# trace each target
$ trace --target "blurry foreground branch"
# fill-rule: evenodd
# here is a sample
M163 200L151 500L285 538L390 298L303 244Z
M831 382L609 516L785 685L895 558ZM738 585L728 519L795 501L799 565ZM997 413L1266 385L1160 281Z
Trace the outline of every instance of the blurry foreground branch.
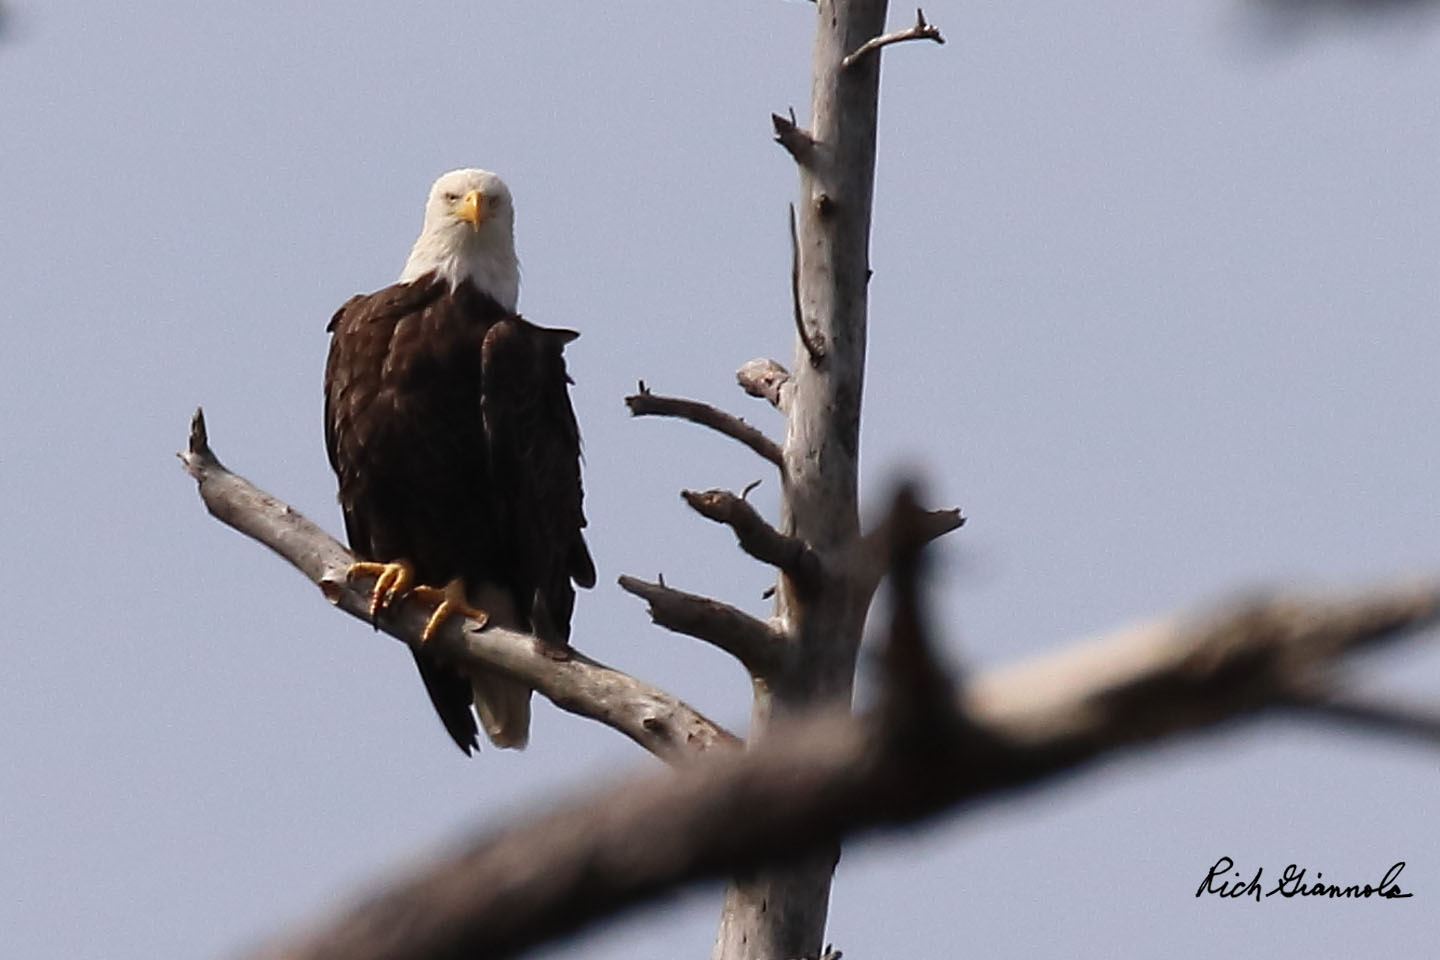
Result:
M722 878L826 848L853 832L913 821L1071 772L1119 749L1322 695L1339 656L1432 624L1440 610L1440 581L1357 594L1347 599L1272 598L1237 604L1210 616L1162 621L1012 670L974 680L958 692L936 661L917 592L919 551L927 538L928 520L903 491L891 513L893 619L880 662L884 672L879 705L863 716L837 708L774 724L766 738L746 752L718 751L705 762L578 796L547 815L475 839L453 856L437 859L306 934L256 953L257 960L386 960L509 956L694 880Z

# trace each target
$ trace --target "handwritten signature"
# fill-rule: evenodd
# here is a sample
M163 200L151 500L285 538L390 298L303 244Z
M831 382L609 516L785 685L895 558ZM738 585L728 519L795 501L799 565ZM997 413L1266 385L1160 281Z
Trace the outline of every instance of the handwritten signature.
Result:
M1262 887L1263 868L1257 867L1248 883L1230 857L1222 856L1210 869L1195 893L1197 898L1207 894L1224 898L1254 898L1255 902L1278 894L1283 897L1371 898L1395 899L1412 897L1413 893L1403 892L1397 881L1406 864L1402 861L1397 862L1387 870L1378 885L1365 884L1341 885L1323 881L1323 873L1316 871L1314 882L1306 884L1305 879L1308 870L1295 864L1288 865L1275 885L1267 890ZM1234 879L1225 879L1233 873Z

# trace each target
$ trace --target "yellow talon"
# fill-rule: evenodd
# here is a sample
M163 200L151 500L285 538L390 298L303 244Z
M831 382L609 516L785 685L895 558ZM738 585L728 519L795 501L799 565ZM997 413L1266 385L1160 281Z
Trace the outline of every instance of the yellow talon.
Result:
M370 593L369 616L372 625L376 624L380 614L387 611L393 603L412 592L414 581L414 568L404 561L385 563L363 561L352 564L347 571L347 579L359 576L374 576L376 581Z
M482 627L488 622L489 614L485 611L471 605L466 596L463 582L458 578L451 581L443 588L422 585L415 587L411 594L414 598L433 602L437 604L421 634L420 641L427 644L448 618L455 615L467 616L479 622Z
M436 604L421 635L420 643L427 643L441 627L445 620L455 615L467 616L478 621L483 626L488 622L489 613L470 604L462 581L458 577L442 588L415 583L414 567L405 561L386 563L363 561L352 564L347 571L347 578L372 576L376 578L370 593L369 615L372 625L398 601L409 598Z

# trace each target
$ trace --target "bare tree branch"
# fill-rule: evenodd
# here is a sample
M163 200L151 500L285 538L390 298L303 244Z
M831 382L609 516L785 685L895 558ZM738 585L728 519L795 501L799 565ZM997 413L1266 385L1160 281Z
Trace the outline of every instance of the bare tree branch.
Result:
M748 395L768 400L770 404L783 413L788 410L790 374L782 365L772 359L763 358L749 360L737 370L736 376L737 382Z
M681 496L690 507L708 519L728 525L735 533L742 549L756 559L781 569L801 591L812 591L818 587L822 571L819 559L803 541L781 533L767 523L747 501L728 491L716 489L702 492L682 491Z
M772 674L785 657L787 649L786 637L774 626L733 607L710 598L677 590L660 583L651 583L623 574L619 579L620 588L647 601L652 619L657 625L707 642L735 656L753 676L764 677Z
M775 135L775 141L783 147L799 165L807 165L814 160L815 142L808 132L797 126L792 107L789 118L772 113L771 117Z
M667 692L575 652L567 660L557 660L539 651L535 637L496 626L480 628L475 622L454 617L429 641L433 649L456 662L495 670L524 681L562 709L598 721L621 732L652 753L672 763L703 753L726 750L739 745L739 739ZM355 559L338 541L293 509L225 468L210 450L202 411L197 410L192 420L187 449L178 455L197 484L206 509L223 523L269 547L308 577L333 604L368 624L369 591L347 581L347 569ZM414 603L404 603L399 611L380 620L379 629L410 645L417 644L429 614Z
M1101 748L1206 725L1264 706L1288 707L1324 688L1330 662L1351 651L1398 639L1440 621L1440 580L1432 579L1338 597L1275 596L1230 604L1209 615L1177 616L1141 625L1069 651L978 678L966 690L969 711L1004 726L1013 740L1093 739ZM1123 727L1133 725L1128 739Z
M1366 729L1385 735L1408 737L1428 746L1440 746L1440 711L1430 704L1397 702L1396 697L1388 696L1384 700L1331 694L1308 698L1298 697L1289 705L1292 711L1302 717L1316 719L1336 725Z
M761 456L783 469L783 456L779 445L742 419L702 402L683 398L655 395L640 381L638 393L625 398L625 402L633 416L662 416L679 418L708 427L744 444Z
M861 552L859 567L863 572L868 587L872 592L893 562L892 555L895 548L894 511L862 538L859 548ZM918 525L919 533L927 542L938 538L963 526L966 519L957 507L943 510L919 511L909 522Z
M841 65L842 69L848 69L861 59L885 46L902 42L917 40L930 40L943 45L945 41L938 28L926 21L922 9L917 7L917 15L916 22L912 27L872 38L842 60Z
M1440 581L1361 594L1347 600L1278 598L1229 607L1208 618L1175 618L987 678L952 696L933 658L914 590L916 570L901 560L891 581L897 592L881 708L859 717L837 707L773 725L766 739L744 752L720 752L712 760L573 800L551 813L480 838L457 854L437 860L301 937L260 952L255 960L416 960L506 957L683 884L752 870L829 847L854 832L914 821L1081 770L1100 757L1280 705L1347 651L1391 641L1435 622L1440 608Z

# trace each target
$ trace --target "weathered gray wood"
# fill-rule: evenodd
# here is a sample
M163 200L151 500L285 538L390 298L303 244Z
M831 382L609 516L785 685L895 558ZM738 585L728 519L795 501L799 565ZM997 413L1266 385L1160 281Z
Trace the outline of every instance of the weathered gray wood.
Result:
M662 583L652 583L622 574L617 582L622 589L647 601L653 622L667 629L700 639L736 657L753 677L766 677L780 668L789 655L788 638L772 624L754 617L734 607L711 598L674 589Z
M724 490L695 491L683 490L680 496L692 509L714 522L726 524L732 529L742 550L759 561L776 566L800 593L809 594L818 589L824 580L824 573L819 556L799 537L781 533L767 523L743 497Z
M789 383L781 530L809 545L825 570L818 589L799 591L787 576L780 579L775 613L796 648L793 669L757 687L750 738L762 741L775 718L807 710L826 700L848 705L862 628L872 592L859 562L858 447L866 345L868 254L876 145L879 56L869 55L843 69L844 58L885 32L886 0L818 0L813 56L810 145L797 157L792 143L786 147L798 161L800 184L796 254L797 347ZM727 893L712 960L782 960L820 955L836 849L784 868L768 870L733 884Z
M842 60L841 68L848 69L866 57L879 51L882 47L903 42L919 40L930 40L939 44L944 44L945 40L936 26L927 22L922 9L917 7L916 16L916 23L911 27L873 38Z
M662 396L651 393L641 382L639 393L626 397L625 402L633 416L660 416L681 418L710 428L743 443L759 455L777 466L783 466L783 455L779 445L742 419L705 403L685 398Z
M789 372L775 360L766 358L758 358L747 362L738 369L736 374L737 382L747 394L768 400L770 404L783 413L788 410L789 402L788 390L790 379Z
M568 659L558 660L544 653L534 636L454 617L429 642L441 655L520 678L562 709L609 725L668 762L679 763L711 750L729 750L740 746L737 738L671 694L573 651ZM345 575L354 558L338 541L292 508L224 467L209 447L202 413L197 410L192 420L187 448L179 455L188 473L195 479L206 509L222 522L264 544L305 574L332 604L369 623L369 583L351 583ZM378 629L407 644L417 644L431 611L413 603L402 603L396 613L382 618Z

